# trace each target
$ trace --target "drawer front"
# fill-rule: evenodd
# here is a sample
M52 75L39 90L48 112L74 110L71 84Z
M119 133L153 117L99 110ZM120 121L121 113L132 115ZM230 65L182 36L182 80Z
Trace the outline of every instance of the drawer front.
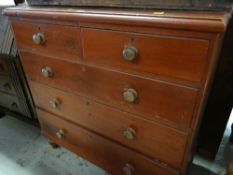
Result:
M28 115L26 111L25 110L24 105L26 104L24 100L20 101L17 97L10 95L0 92L0 106L1 106L15 112L20 113L27 116Z
M12 83L11 82L10 78L7 76L0 75L0 91L10 94L15 95L17 94L15 89Z
M1 74L4 75L8 74L8 70L7 65L4 59L0 59L0 76Z
M102 69L100 69L53 59L27 53L21 53L23 66L26 73L29 79L34 79L54 87L74 91L77 93L82 94L109 105L111 105L124 110L153 120L159 121L169 122L175 126L188 127L192 116L197 91L192 89L173 85L156 81L153 81L125 74ZM45 78L41 71L48 73L52 72L51 76Z
M129 70L164 77L175 79L180 79L193 82L199 82L201 79L204 67L206 54L208 49L208 41L188 38L182 38L166 36L136 34L132 33L127 33L93 29L82 29L83 45L84 50L83 53L85 61L112 67L120 68L122 70Z
M89 100L85 98L46 86L35 82L29 81L29 83L35 102L38 107L62 117L67 120L74 122L109 138L119 142L153 158L167 163L177 168L181 166L185 149L187 135L181 132L177 132L169 127L165 127L155 123L149 122L146 120L141 119L130 114Z
M18 48L21 50L25 50L38 53L43 54L54 56L63 59L70 60L74 61L82 57L81 43L80 34L80 29L76 27L72 27L48 24L32 23L20 21L12 21L12 27L14 31L17 43Z
M112 174L117 175L123 175L123 169L130 171L135 175L146 175L144 174L153 175L169 175L178 174L177 172L167 169L165 169L157 165L147 158L135 152L128 149L108 140L103 138L77 126L54 116L41 110L38 110L38 114L42 129L42 133L54 142L59 144L71 150L81 156L102 167L107 171ZM131 166L127 166L127 164L132 165L132 169Z

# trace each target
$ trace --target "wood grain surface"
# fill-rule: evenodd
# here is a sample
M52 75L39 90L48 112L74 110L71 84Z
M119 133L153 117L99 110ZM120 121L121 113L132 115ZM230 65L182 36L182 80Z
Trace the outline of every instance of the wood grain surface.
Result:
M205 61L208 49L208 40L200 40L189 38L180 38L173 36L151 35L147 35L124 32L119 32L106 30L88 29L83 28L82 30L84 62L85 61L99 64L105 67L125 69L143 73L148 73L163 77L174 78L195 82L195 83L200 82L205 65ZM122 54L123 50L129 46L133 46L137 48L138 52L137 58L131 62L124 59Z
M28 81L33 94L36 105L40 108L55 114L65 119L75 123L95 132L127 146L145 154L153 159L162 161L168 163L170 166L178 168L181 166L183 156L186 143L186 139L188 135L184 132L177 131L169 127L167 127L141 119L129 113L123 112L119 110L90 100L77 95L72 94L31 81ZM122 133L128 128L133 128L137 132L135 140L127 140ZM60 103L57 109L52 109L49 102L56 100Z
M82 56L82 52L80 34L80 29L76 27L67 27L58 25L34 23L29 23L20 21L16 21L12 23L12 27L15 32L14 33L18 41L17 47L21 50L27 50L39 53L41 53L58 57L68 60L74 61L81 58ZM33 41L33 35L39 33L43 33L45 37L45 41L46 40L44 44L35 44ZM20 28L20 30L16 29Z
M42 133L47 137L57 143L77 153L81 156L88 159L92 162L100 166L104 167L107 172L110 172L115 175L123 174L123 168L128 162L134 166L134 175L143 175L147 174L154 175L178 175L179 173L173 169L169 168L164 165L163 167L156 163L152 161L140 154L117 144L92 133L73 124L59 118L49 113L47 113L41 110L37 110L40 117L40 121L42 129ZM57 139L56 134L61 128L65 133L64 139Z
M192 115L196 100L197 91L198 90L164 82L150 80L143 77L130 76L130 75L118 72L77 64L42 56L25 52L21 52L23 66L26 74L29 79L44 83L50 86L60 88L60 89L72 91L103 103L141 116L151 120L165 122L172 125L174 127L178 127L184 129L188 128L192 119ZM134 88L138 94L137 100L133 103L126 102L123 98L123 94L126 88ZM47 66L50 67L54 72L52 78L44 78L41 72L42 68Z
M10 15L18 46L20 50L21 60L32 90L42 128L42 133L53 141L96 163L111 173L117 175L122 174L122 169L126 163L132 163L135 168L135 174L151 174L155 175L186 174L188 166L191 161L195 146L195 142L202 115L214 75L223 37L232 12L215 12L162 11L147 10L104 8L71 8L27 7L23 6L4 10L4 14ZM126 62L122 58L122 50L129 46L135 46L139 52L137 59L133 62ZM47 45L33 45L31 36L42 29L47 39ZM132 103L125 101L123 94L130 88L139 94ZM129 128L134 130L135 139L132 143L122 138L122 131ZM46 78L42 74L42 69L47 68L52 70L52 75ZM49 107L51 101L57 100L60 104L54 110ZM25 24L23 28L28 32L22 32L20 23ZM63 131L65 137L59 133L59 129Z

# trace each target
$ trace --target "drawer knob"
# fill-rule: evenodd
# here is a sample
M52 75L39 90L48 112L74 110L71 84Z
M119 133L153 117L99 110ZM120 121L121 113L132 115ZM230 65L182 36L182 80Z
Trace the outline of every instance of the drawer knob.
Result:
M133 166L131 164L127 163L123 168L124 175L133 175L135 170Z
M48 103L50 103L51 108L56 109L60 106L60 102L57 100L52 100Z
M132 61L136 59L138 55L138 49L137 48L133 46L128 46L130 47L126 47L123 51L123 55L124 59L128 61Z
M49 67L45 67L44 69L43 67L41 71L44 77L48 78L53 76L53 70Z
M4 86L5 91L10 91L11 89L11 85L9 83L5 83Z
M44 44L46 42L45 37L43 33L36 33L38 34L34 34L32 38L34 43L40 45Z
M135 102L138 96L138 95L137 91L131 88L127 89L126 89L123 95L124 100L131 103Z
M64 139L65 137L65 133L61 128L56 134L57 138L60 139Z
M132 128L127 128L123 133L124 137L129 140L135 140L137 135L136 131Z

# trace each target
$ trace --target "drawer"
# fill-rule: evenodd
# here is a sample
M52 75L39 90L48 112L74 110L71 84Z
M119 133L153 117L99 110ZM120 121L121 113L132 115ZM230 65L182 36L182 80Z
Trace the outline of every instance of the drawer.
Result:
M2 91L9 94L16 95L17 95L16 91L12 83L10 78L8 76L0 75L0 91Z
M201 79L203 70L205 66L205 60L207 53L209 42L205 40L201 40L189 38L181 38L173 36L148 35L122 32L118 32L106 30L88 29L82 29L83 45L83 49L84 61L92 63L102 65L112 68L116 68L125 71L125 70L154 75L158 77L164 77L174 79L179 79L192 82L199 82Z
M167 127L141 119L131 114L103 105L82 97L40 84L35 82L29 81L29 84L37 107L53 113L66 119L107 137L136 150L153 158L167 163L177 168L181 166L184 154L186 142L187 134L179 132Z
M29 53L21 53L23 66L28 78L42 82L51 86L66 90L70 90L76 93L81 94L104 103L121 109L141 116L152 120L168 122L174 126L184 127L188 127L190 123L197 93L197 90L176 85L169 84L164 82L154 81L142 78L108 70L95 68L54 59L37 55L33 55ZM47 78L43 77L49 75Z
M28 116L28 111L26 111L25 106L26 108L25 104L26 106L26 101L18 99L16 96L9 95L4 93L0 92L0 106L1 106L15 112L22 114L26 116Z
M166 169L160 166L156 163L138 153L135 152L124 147L92 133L86 130L68 122L64 120L58 118L52 115L41 110L38 110L38 114L43 134L51 140L58 144L63 146L67 148L81 156L100 166L110 173L114 175L124 175L123 170L128 171L135 175L146 175L144 174L153 175L173 175L179 173L171 169Z
M18 48L21 50L25 50L42 54L54 56L63 59L70 60L74 61L78 59L82 56L81 44L80 33L80 29L76 27L65 26L48 24L32 23L21 21L12 21L12 26L16 39Z

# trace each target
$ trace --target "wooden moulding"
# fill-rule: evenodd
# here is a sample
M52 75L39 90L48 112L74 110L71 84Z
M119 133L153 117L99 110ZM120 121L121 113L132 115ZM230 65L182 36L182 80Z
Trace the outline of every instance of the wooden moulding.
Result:
M195 31L210 32L224 32L231 15L231 12L227 13L219 12L196 12L174 11L158 11L163 13L158 15L156 11L150 10L136 10L108 8L109 9L97 8L69 8L69 10L66 8L51 8L41 7L39 8L35 7L21 6L23 7L8 8L4 10L3 14L7 16L14 17L32 19L61 21L77 23L88 22L92 23L96 23L96 21L101 24L110 24L121 25L134 26L154 27L174 29L189 30Z

